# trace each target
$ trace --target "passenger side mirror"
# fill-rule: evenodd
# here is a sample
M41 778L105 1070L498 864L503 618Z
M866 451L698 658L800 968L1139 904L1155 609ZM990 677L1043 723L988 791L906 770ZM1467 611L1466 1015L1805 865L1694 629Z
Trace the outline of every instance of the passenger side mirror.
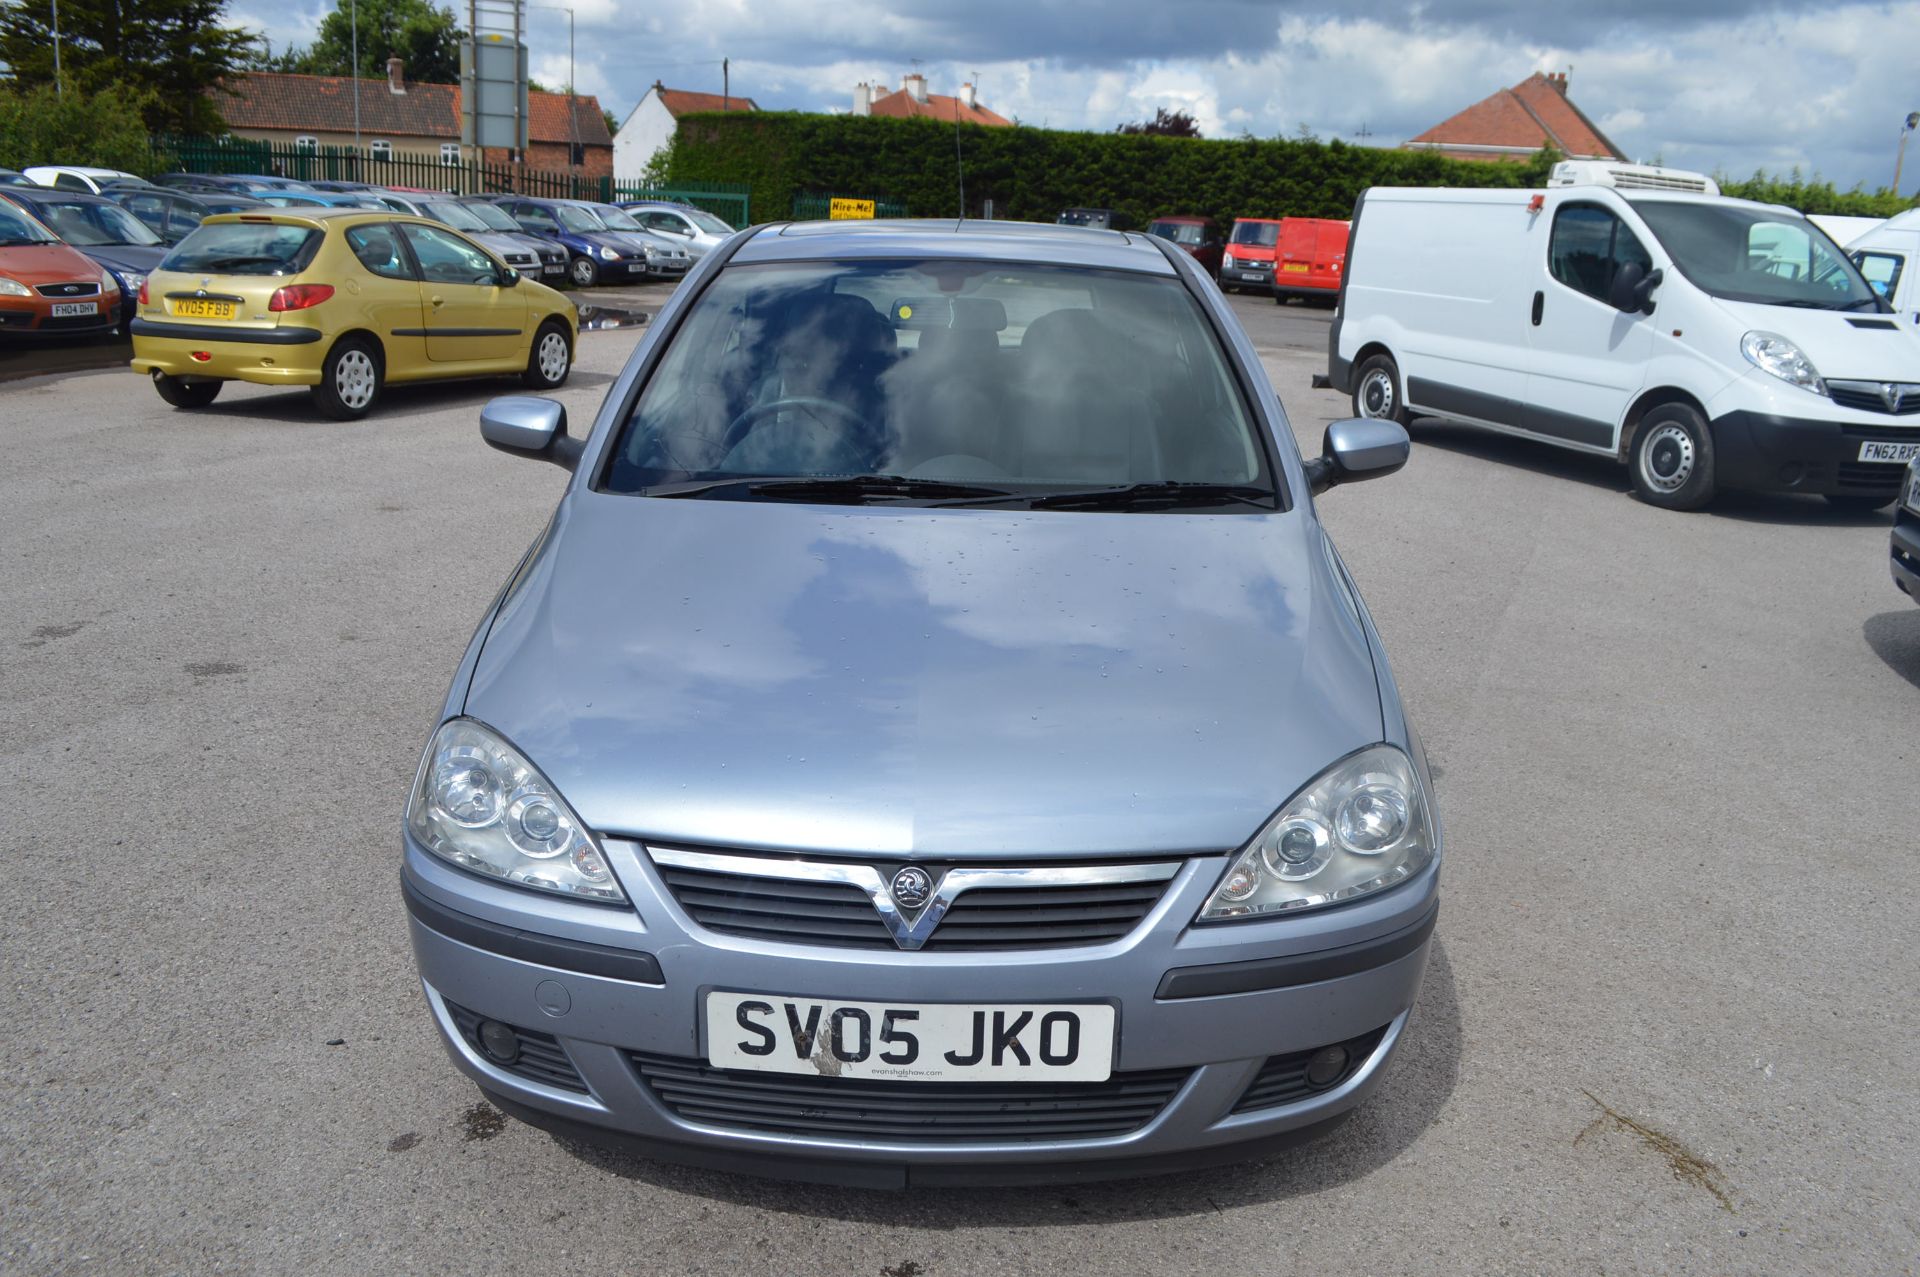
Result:
M501 270L498 283L502 287L513 287L522 279L520 274L515 268L507 267Z
M517 455L546 460L570 470L575 468L583 450L583 444L567 435L565 407L552 399L527 396L503 396L487 402L481 413L481 434L488 446Z
M1306 472L1312 491L1317 494L1339 484L1383 477L1403 468L1410 456L1410 437L1404 428L1395 422L1380 419L1356 418L1332 422L1325 431L1322 456L1307 463Z
M1617 270L1610 286L1608 300L1614 308L1625 313L1652 313L1651 293L1663 282L1663 272L1655 268L1650 274L1639 263L1630 261L1622 264Z

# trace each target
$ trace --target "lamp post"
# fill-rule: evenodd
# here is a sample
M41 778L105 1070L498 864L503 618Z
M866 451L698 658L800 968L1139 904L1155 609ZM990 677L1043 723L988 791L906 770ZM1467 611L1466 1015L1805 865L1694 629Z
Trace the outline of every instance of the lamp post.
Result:
M569 77L568 81L570 129L570 149L569 153L570 167L577 171L580 165L581 154L577 113L577 82L575 78L575 12L571 6L544 4L533 4L528 7L566 12L569 19Z
M52 0L52 26L54 66L56 85L56 97L63 97L63 84L61 62L61 45L58 16L58 0Z
M1896 196L1900 193L1905 150L1909 138L1920 125L1920 112L1911 112L1906 117L1899 138L1893 189Z
M352 0L350 6L352 87L354 103L354 179L359 180L363 179L361 141L361 88L358 70L357 20L357 0Z

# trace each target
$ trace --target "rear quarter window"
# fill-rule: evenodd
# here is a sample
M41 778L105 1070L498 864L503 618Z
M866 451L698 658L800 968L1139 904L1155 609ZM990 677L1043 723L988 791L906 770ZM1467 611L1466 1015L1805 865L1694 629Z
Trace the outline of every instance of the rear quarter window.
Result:
M197 227L162 261L160 269L169 271L271 276L298 273L312 260L321 240L321 233L313 228L269 223L221 223Z

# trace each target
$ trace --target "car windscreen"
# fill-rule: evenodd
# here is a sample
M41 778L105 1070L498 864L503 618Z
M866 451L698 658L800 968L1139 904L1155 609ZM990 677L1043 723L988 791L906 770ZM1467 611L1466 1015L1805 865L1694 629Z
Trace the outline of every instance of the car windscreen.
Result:
M118 205L76 202L47 201L38 205L37 214L44 223L69 244L82 247L119 245L158 246L165 242L142 222Z
M1216 333L1179 280L1167 276L1038 265L925 260L745 264L725 270L694 302L616 440L604 483L608 491L682 496L690 484L752 499L784 499L779 484L743 483L746 479L821 480L859 481L881 476L976 487L975 497L1000 503L1136 485L1211 485L1232 489L1231 501L1273 509L1278 496L1252 416Z
M491 228L467 206L449 202L437 202L424 205L426 215L461 230L484 232Z
M321 232L312 228L278 224L237 222L204 224L192 231L161 263L160 270L238 275L286 275L302 270L317 248Z
M11 247L34 244L57 243L58 239L21 211L4 201L0 201L0 247Z
M1831 310L1878 310L1878 297L1844 253L1816 226L1791 212L1729 204L1637 199L1630 201L1685 277L1712 296L1734 301Z
M579 206L562 204L554 206L554 210L561 224L566 230L578 233L590 232L605 229L604 225L596 215L589 210Z
M1175 243L1188 246L1201 246L1205 241L1204 227L1193 223L1156 222L1149 228L1152 234Z
M718 235L729 235L734 234L735 228L717 216L697 208L674 210L691 221L703 232Z
M496 204L476 202L462 205L488 229L501 231L516 232L521 230L517 222Z
M607 228L622 231L639 231L644 229L629 213L616 207L608 206L593 210Z
M1235 224L1230 237L1230 242L1237 245L1272 247L1278 243L1279 225L1275 222L1243 222Z

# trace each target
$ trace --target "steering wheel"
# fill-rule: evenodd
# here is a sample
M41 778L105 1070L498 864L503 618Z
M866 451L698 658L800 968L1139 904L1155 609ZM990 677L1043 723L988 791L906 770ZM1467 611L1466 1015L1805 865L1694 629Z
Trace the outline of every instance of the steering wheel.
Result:
M779 398L750 407L738 415L728 426L722 441L723 447L730 449L738 445L761 419L787 409L796 409L816 413L824 412L835 417L857 430L865 431L869 428L866 420L858 411L837 401L816 397L792 396Z

